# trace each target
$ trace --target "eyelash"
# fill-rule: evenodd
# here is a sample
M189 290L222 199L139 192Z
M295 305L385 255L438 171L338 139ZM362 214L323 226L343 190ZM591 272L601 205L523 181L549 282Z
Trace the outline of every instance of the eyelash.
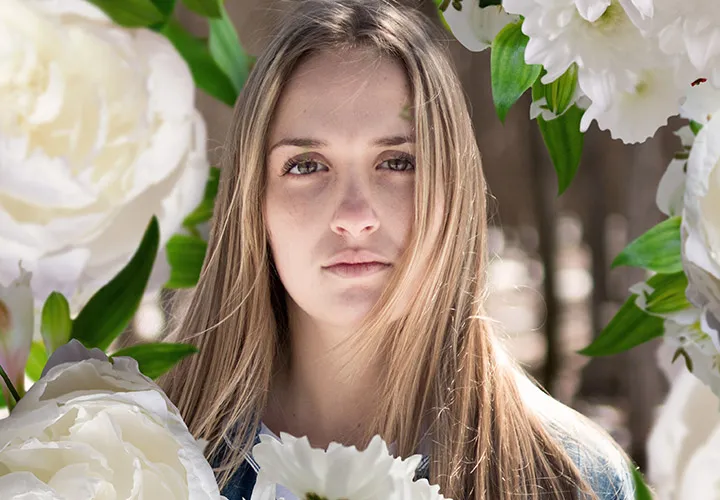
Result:
M401 173L414 171L415 167L415 159L412 155L405 153L401 153L393 157L385 160L380 164L384 164L388 162L405 161L412 167L404 170L396 170L389 168L388 170ZM282 175L288 174L294 167L302 165L315 164L322 164L318 160L302 159L299 160L291 158L283 164ZM317 169L313 172L302 174L291 174L297 176L311 175L313 173L317 172Z

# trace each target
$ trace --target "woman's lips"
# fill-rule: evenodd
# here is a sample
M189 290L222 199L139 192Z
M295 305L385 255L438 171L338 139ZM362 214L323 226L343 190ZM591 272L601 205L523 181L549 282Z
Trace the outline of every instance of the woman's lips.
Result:
M377 262L368 262L364 263L349 264L345 263L338 264L324 268L328 271L341 277L347 278L367 276L381 272L391 267L390 265Z

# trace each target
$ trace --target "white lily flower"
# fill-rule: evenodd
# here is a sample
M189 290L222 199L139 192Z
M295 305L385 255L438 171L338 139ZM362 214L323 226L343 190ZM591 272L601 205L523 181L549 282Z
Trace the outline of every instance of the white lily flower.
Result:
M251 500L275 500L276 485L280 485L302 500L312 494L333 500L348 498L355 500L371 500L379 498L391 500L442 500L437 487L432 487L425 481L412 482L414 473L420 461L420 455L415 455L405 460L394 458L389 452L387 445L379 436L375 436L363 452L354 447L347 447L332 442L326 450L312 448L306 437L297 438L282 432L279 440L263 433L260 437L261 442L253 448L253 456L260 468Z
M683 91L675 84L673 68L647 68L638 72L626 71L622 73L582 71L579 74L579 86L592 102L582 119L580 130L586 132L592 121L596 120L600 129L610 131L612 137L627 143L641 142L654 135L658 128L666 124L669 117L677 114L679 104L683 96Z
M580 70L607 71L620 72L646 66L656 57L656 49L651 42L643 37L639 29L634 25L623 6L616 0L607 1L603 0L503 0L503 6L507 12L524 16L522 31L530 38L525 54L527 64L542 64L547 73L542 79L543 83L552 82L564 73L572 63L577 63Z
M686 160L673 159L668 166L658 186L656 197L656 204L659 210L670 217L677 216L682 214L686 175L685 170L687 162Z
M499 32L507 25L517 21L519 17L508 13L499 5L493 5L481 8L476 0L466 0L461 4L462 10L458 11L451 4L445 11L441 13L456 39L470 51L481 51L491 47L493 41Z

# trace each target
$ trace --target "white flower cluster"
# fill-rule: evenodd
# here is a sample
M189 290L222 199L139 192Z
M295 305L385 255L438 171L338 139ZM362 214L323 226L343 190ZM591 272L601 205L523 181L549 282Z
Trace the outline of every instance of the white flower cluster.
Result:
M665 322L665 341L679 349L688 360L694 374L710 386L715 393L720 397L720 92L710 87L699 87L691 92L682 113L684 117L704 125L695 137L689 126L677 131L685 150L689 152L688 159L674 159L668 167L658 187L657 204L660 210L668 216L682 216L681 230L683 267L689 283L685 294L693 307L663 315ZM638 307L645 308L643 291L649 292L647 283L640 283L631 290L638 294Z
M365 450L361 451L354 447L347 447L332 442L327 450L312 448L307 438L297 438L281 432L280 439L264 434L260 436L261 442L253 447L253 456L260 468L251 500L276 500L279 485L300 499L314 498L366 500L382 499L393 500L444 500L437 485L430 485L426 479L412 480L421 458L418 454L404 460L392 457L386 444L379 436L375 436Z
M496 6L480 8L477 1L463 0L461 15L450 5L444 15L457 39L471 50L483 50L488 44L479 43L493 36L503 27L497 24L513 22L522 16L522 30L529 38L524 58L528 64L540 64L547 71L541 81L547 84L559 78L573 65L577 66L579 91L576 96L586 96L588 100L582 107L586 109L581 124L581 130L586 131L594 119L601 129L610 131L611 135L628 143L642 142L653 135L672 116L678 114L680 107L695 86L720 88L720 10L714 0L502 0L502 11Z

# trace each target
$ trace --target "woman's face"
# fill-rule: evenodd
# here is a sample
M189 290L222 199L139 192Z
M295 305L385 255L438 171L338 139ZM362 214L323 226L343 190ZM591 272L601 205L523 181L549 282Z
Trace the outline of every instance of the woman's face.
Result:
M337 53L323 52L310 57L298 66L283 92L271 125L266 173L265 217L274 259L281 280L288 293L288 305L291 314L303 314L317 323L342 327L352 326L361 321L382 293L392 269L406 246L413 218L414 180L414 133L408 110L410 99L404 71L398 63L363 50L351 50Z

